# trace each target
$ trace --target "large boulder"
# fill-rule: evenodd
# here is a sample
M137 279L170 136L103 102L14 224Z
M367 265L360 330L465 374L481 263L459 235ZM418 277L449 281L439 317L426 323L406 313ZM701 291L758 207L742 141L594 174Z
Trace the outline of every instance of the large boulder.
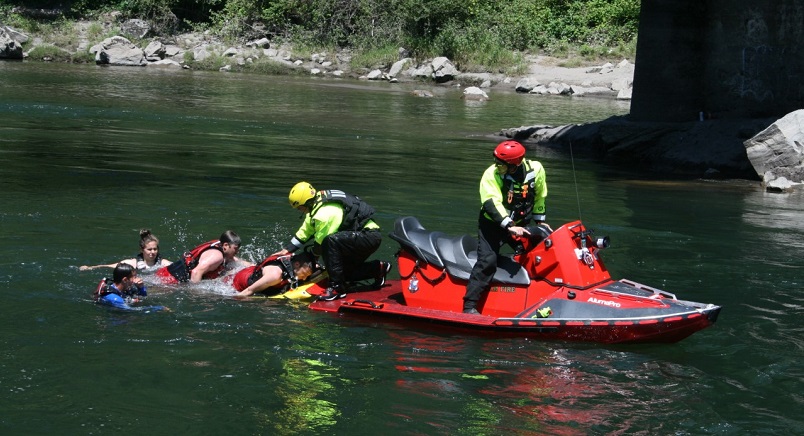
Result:
M144 50L144 53L147 60L153 62L161 60L166 57L166 49L164 45L159 41L154 40L149 43Z
M541 84L537 80L533 78L526 77L521 79L517 82L515 87L515 91L519 93L529 93L535 88Z
M748 140L743 143L749 160L767 188L774 190L781 186L780 190L785 190L794 185L804 183L804 108L788 114Z
M447 57L436 57L431 63L432 77L436 82L441 83L453 80L455 76L460 73Z
M91 48L90 51L95 53L95 62L100 65L104 64L124 66L145 66L147 63L143 50L137 47L127 39L121 36L116 36L106 39L100 44Z
M392 78L398 77L403 70L408 64L412 63L412 59L406 57L394 63L391 67L387 75Z
M19 60L23 59L23 49L21 43L25 41L19 41L19 37L20 33L6 26L0 26L0 59L14 59ZM24 39L27 40L27 36L22 35L26 38Z
M21 44L25 44L30 39L28 35L9 26L0 26L0 33L4 33L14 40Z
M177 56L182 56L184 52L185 51L178 46L174 45L166 45L164 48L164 57L169 57L171 58Z

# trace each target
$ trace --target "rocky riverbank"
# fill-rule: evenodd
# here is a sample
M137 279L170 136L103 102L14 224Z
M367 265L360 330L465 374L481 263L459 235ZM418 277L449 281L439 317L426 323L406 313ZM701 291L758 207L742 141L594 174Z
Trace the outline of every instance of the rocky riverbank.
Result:
M527 72L515 75L460 71L446 58L412 59L404 48L400 48L398 58L395 62L370 68L352 69L352 54L348 49L336 52L300 53L288 44L278 44L266 38L250 41L241 45L229 45L207 33L188 33L165 38L149 37L152 28L148 22L136 19L119 21L119 14L112 12L104 15L97 21L79 21L74 24L71 35L28 35L0 23L0 59L27 59L33 61L56 61L60 58L75 59L92 59L100 65L138 66L173 69L215 69L225 72L244 70L261 70L278 71L283 68L290 72L331 77L395 82L404 81L416 81L475 86L484 90L512 90L521 93L582 96L593 94L630 100L630 90L633 79L634 65L626 60L581 68L567 68L558 66L559 60L543 56L526 56ZM101 37L115 31L115 36ZM274 68L262 68L267 64Z
M570 68L559 66L559 60L544 56L527 56L527 71L520 75L511 75L460 71L446 58L418 60L410 57L404 48L400 48L398 58L395 62L369 69L353 69L350 62L352 55L348 50L336 52L298 53L289 45L277 45L265 38L232 47L206 33L193 33L167 38L147 38L150 32L149 24L140 20L128 20L119 24L112 12L100 24L104 30L119 29L120 34L97 41L93 40L93 27L98 23L80 22L73 27L77 36L69 47L57 48L70 56L85 56L98 64L171 69L214 69L223 73L241 71L291 72L325 77L394 82L420 82L424 84L464 87L463 98L475 100L491 99L496 91L544 95L524 98L569 98L600 97L630 100L635 65L627 60L597 66ZM574 152L585 153L613 165L635 166L650 172L688 178L736 178L762 181L769 187L774 177L756 169L768 166L752 163L746 152L747 141L773 124L776 119L726 120L707 119L682 123L636 123L623 116L581 125L549 126L540 125L502 128L498 136L518 139L528 146L547 146L567 149L572 145ZM46 57L36 58L40 47L55 47L54 42L40 36L30 36L0 24L0 58L48 61ZM432 93L423 89L413 93L421 97L433 97Z

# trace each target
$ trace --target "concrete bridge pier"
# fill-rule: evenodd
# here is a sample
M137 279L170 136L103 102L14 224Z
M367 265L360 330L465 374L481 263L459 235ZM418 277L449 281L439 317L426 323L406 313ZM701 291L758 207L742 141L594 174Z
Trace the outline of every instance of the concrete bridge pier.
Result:
M804 106L804 24L804 0L642 0L630 119L634 121L697 121L700 116L725 119L780 117Z

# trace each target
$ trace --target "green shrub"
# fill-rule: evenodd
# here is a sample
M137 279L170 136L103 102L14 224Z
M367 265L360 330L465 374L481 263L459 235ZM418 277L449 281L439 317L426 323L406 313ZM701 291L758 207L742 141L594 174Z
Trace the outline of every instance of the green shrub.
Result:
M387 45L383 47L371 48L360 51L351 57L350 65L354 69L364 68L369 69L388 67L400 59L399 58L398 45Z
M71 62L73 57L71 53L63 49L53 45L40 45L30 50L27 57L31 60L61 62Z
M72 55L72 63L89 64L95 64L95 55L91 53L87 50L88 51L81 51L77 52Z
M104 39L106 35L106 31L100 23L96 22L92 22L88 27L86 33L87 38L91 41L100 41Z
M205 59L200 61L192 60L190 62L185 62L189 65L194 69L207 71L212 70L218 70L226 65L231 63L229 58L213 54ZM192 52L190 55L192 59ZM187 59L185 56L185 60Z

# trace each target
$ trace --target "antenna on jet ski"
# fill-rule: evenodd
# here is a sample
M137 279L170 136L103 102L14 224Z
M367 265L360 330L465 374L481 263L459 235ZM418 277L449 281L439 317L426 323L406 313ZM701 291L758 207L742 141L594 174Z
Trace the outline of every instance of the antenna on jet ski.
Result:
M569 144L571 161L572 167L572 171L574 182L576 195L576 199L578 206L578 217L579 221L583 222L581 211L581 206L579 194L578 187L576 172L574 162L574 158L572 146L572 142L570 140Z

